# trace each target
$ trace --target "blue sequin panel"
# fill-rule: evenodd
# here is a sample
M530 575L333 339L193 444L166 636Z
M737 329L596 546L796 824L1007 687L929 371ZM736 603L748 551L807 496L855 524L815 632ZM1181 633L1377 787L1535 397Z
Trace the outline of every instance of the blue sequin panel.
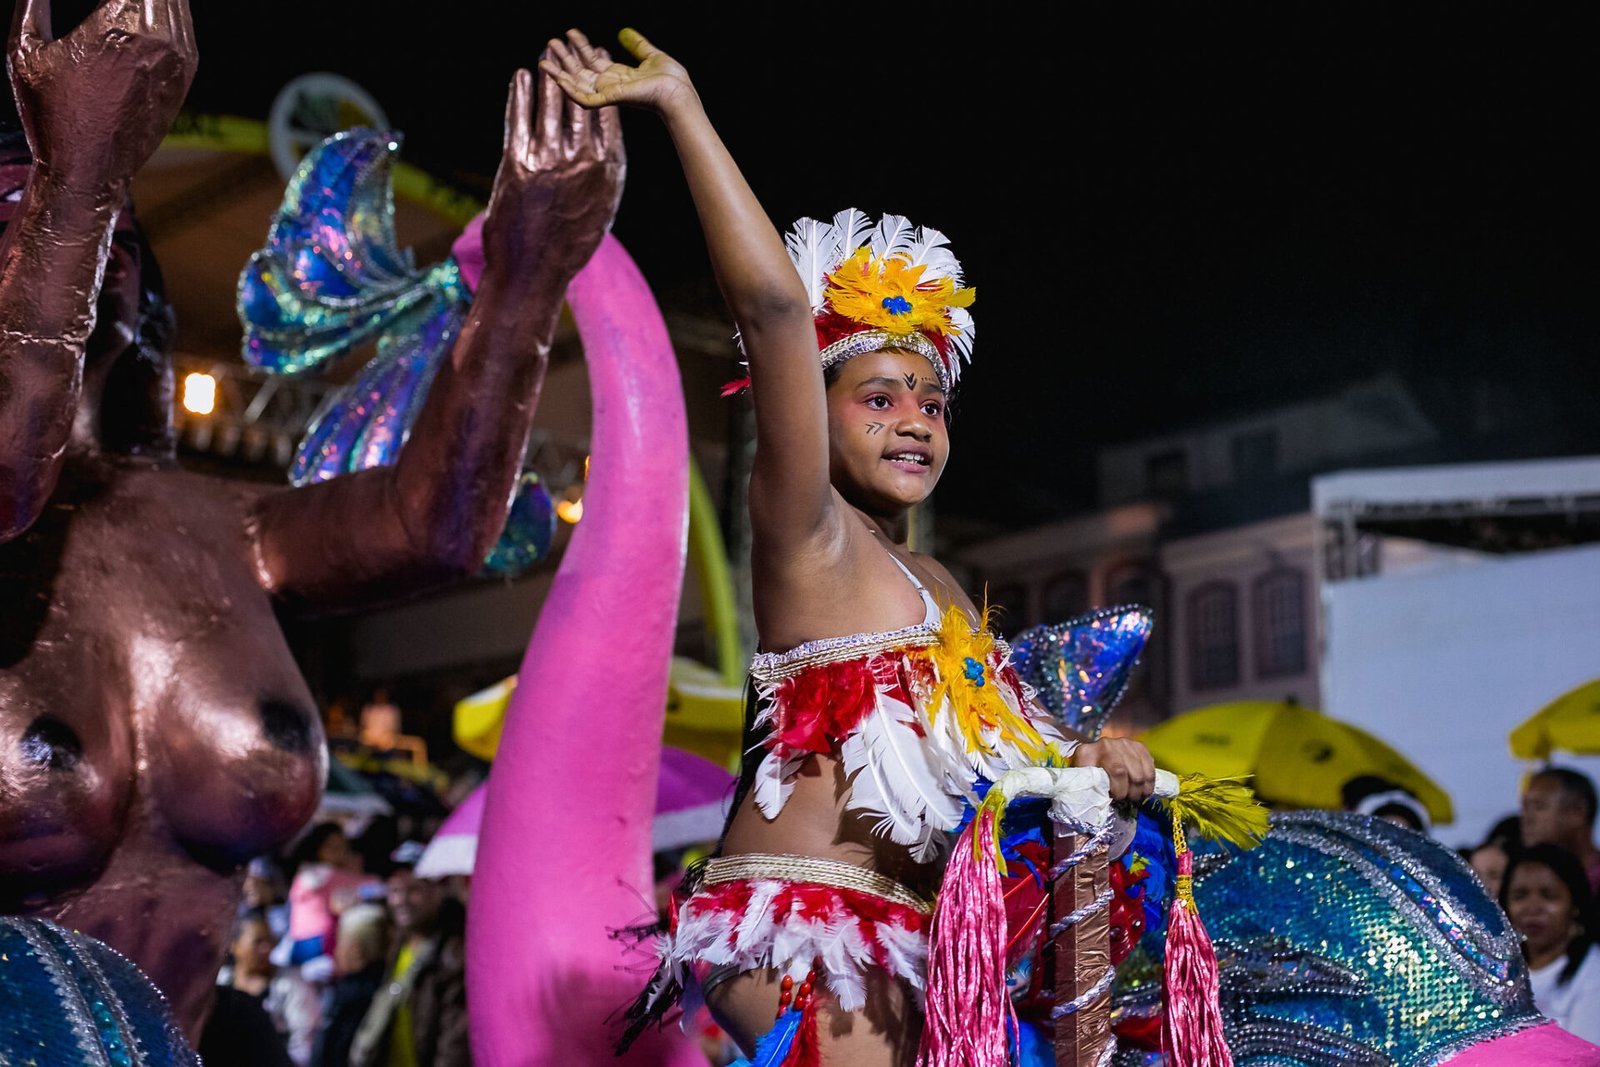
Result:
M0 1063L43 1067L196 1067L198 1060L174 1024L164 998L134 965L103 943L41 920L0 916Z
M1235 853L1213 852L1196 865L1195 900L1217 950L1226 1035L1238 1066L1331 1067L1342 1065L1421 1067L1469 1045L1543 1021L1532 1005L1517 936L1458 856L1431 839L1378 819L1342 813L1305 811L1274 814L1272 832L1257 849ZM1116 994L1120 1000L1147 998L1160 973L1133 961Z

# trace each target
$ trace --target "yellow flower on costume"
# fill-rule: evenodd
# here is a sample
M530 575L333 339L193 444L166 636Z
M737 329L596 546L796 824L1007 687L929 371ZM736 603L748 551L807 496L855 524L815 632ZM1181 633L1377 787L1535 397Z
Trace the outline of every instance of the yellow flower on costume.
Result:
M988 628L989 610L987 604L975 629L962 609L954 604L945 610L937 630L937 643L926 649L939 675L928 700L932 720L948 708L953 717L969 752L992 749L996 739L1013 745L1029 762L1042 763L1051 756L1051 747L1022 711L1008 704L995 678L991 658L995 650L994 639Z
M924 265L914 265L895 254L881 259L873 258L870 247L861 247L827 277L827 302L832 311L867 327L882 329L902 336L919 331L948 336L960 333L960 328L952 324L947 308L971 306L976 294L975 288L958 288L950 276L923 283Z

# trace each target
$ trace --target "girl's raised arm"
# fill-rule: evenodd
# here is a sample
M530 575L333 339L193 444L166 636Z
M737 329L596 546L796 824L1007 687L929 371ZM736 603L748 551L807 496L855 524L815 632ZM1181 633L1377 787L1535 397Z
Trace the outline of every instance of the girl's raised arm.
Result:
M623 103L656 111L673 137L703 228L717 281L737 324L750 365L757 431L757 450L750 490L752 522L765 545L780 552L812 543L833 530L837 517L829 479L827 407L809 295L790 259L781 238L711 124L684 68L633 30L623 30L618 40L639 65L616 64L575 30L549 46L553 57L540 64L573 100L590 108Z

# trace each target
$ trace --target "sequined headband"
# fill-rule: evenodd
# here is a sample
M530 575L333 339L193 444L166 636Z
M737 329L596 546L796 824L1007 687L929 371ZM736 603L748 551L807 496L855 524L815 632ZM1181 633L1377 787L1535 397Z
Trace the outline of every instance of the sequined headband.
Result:
M898 348L917 353L928 359L939 377L941 388L948 394L953 386L943 356L935 345L919 333L896 335L881 329L869 329L852 333L823 347L820 353L820 363L824 370L857 356L889 348Z

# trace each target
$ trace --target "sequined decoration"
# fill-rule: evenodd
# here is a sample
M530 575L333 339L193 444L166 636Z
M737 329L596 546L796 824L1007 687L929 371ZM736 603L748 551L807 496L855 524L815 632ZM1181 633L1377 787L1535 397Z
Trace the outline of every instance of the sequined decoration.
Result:
M244 328L243 359L254 366L285 374L327 372L364 342L375 341L376 354L347 383L331 392L315 413L290 465L290 483L298 486L396 462L438 370L460 334L471 298L453 257L419 272L409 251L398 248L394 227L392 168L400 145L396 135L358 128L333 135L306 156L290 182L263 249L254 254L240 277L237 308ZM492 573L509 577L547 555L554 530L542 518L550 499L530 472L520 482L508 523L484 565Z
M0 1063L44 1067L198 1067L199 1060L176 1027L163 996L134 965L104 943L43 920L0 915Z
M521 573L548 555L556 529L556 515L552 498L535 473L525 471L519 479L505 526L497 542L484 563L484 572L505 578Z
M1257 849L1235 854L1213 852L1195 880L1195 897L1217 950L1226 1035L1237 1066L1273 1064L1283 1067L1424 1067L1476 1044L1544 1022L1532 1003L1517 934L1460 857L1436 842L1380 819L1345 813L1304 811L1275 814L1271 833ZM1117 998L1124 1011L1137 1016L1147 1010L1160 973L1135 967L1121 977ZM1150 1062L1130 1056L1118 1063Z
M1020 633L1012 642L1013 663L1022 679L1034 687L1042 704L1068 727L1090 741L1096 740L1123 693L1154 624L1149 608L1132 605L1097 610L1056 624L1036 626Z
M409 250L398 249L395 236L391 170L400 145L396 136L358 128L329 137L305 158L289 184L263 248L254 254L241 275L236 305L244 328L243 359L252 365L282 373L298 373L321 366L383 331L406 332L405 315L420 312L423 319L468 297L455 264L450 259L424 272L414 268Z

